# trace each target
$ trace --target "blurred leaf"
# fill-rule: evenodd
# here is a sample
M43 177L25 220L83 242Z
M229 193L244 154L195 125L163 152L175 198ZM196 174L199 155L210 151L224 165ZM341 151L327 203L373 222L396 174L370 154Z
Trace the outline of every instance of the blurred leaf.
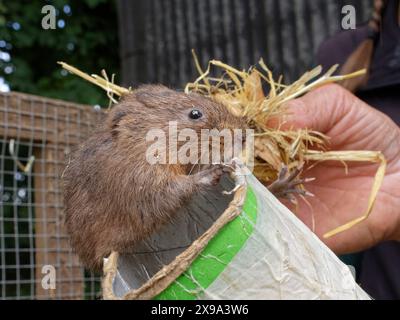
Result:
M11 62L0 61L0 74L10 86L12 90L24 92L83 103L108 105L108 97L100 90L82 80L70 75L62 75L60 66L55 62L63 60L89 73L100 73L101 68L105 68L108 73L119 73L118 34L115 1L97 0L71 1L62 0L46 1L7 1L7 6L4 5L4 0L0 0L0 25L3 18L4 27L0 28L0 40L7 41L9 47L0 49L9 53L11 57ZM40 11L45 4L53 4L58 11L57 21L63 19L66 27L53 30L45 30L40 26L43 15ZM10 74L5 73L4 68L11 64L15 70ZM66 14L63 9L66 4L71 8L71 14ZM20 29L16 30L12 28L12 23L18 22Z

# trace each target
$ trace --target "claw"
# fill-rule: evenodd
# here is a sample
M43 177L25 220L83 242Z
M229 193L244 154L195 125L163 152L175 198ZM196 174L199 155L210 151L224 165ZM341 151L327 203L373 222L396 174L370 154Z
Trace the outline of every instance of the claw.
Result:
M297 187L305 183L315 180L314 178L298 178L303 168L303 163L296 168L288 175L288 168L285 164L279 172L277 180L267 187L275 196L281 198L285 198L291 201L291 202L295 201L294 195L297 194L305 196L313 196L313 194L305 190Z

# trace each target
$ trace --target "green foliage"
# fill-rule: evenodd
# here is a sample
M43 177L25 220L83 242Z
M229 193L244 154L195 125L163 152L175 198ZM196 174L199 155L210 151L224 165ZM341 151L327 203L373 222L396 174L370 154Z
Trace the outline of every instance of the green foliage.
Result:
M4 78L12 90L83 103L105 105L109 102L103 91L75 76L64 73L56 62L64 61L89 73L100 73L100 69L105 69L108 74L119 73L119 63L116 6L115 1L99 0L70 1L64 0L42 1L8 1L0 0L0 41L5 40L8 46L0 48L1 51L10 53L11 61L0 60L0 77ZM57 22L63 20L66 27L46 30L41 27L41 21L45 14L41 14L42 6L52 4L57 10ZM65 4L70 7L71 13L63 11ZM7 67L12 67L12 73L5 72ZM20 25L15 28L15 22Z

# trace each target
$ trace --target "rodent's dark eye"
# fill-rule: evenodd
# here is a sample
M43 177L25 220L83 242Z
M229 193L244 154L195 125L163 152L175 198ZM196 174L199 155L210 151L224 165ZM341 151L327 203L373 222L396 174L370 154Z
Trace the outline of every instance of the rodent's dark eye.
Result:
M191 119L195 120L201 118L203 115L201 111L194 109L190 111L189 116Z

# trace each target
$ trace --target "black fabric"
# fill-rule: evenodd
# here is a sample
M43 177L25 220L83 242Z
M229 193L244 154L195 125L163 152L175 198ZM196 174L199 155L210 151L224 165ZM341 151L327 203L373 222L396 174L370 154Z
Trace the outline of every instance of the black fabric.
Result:
M361 99L382 112L386 114L395 122L400 126L400 84L395 85L367 90L361 91L356 94Z
M388 0L386 9L383 14L382 20L381 31L374 47L374 52L370 71L370 75L365 89L380 88L397 84L400 85L400 28L398 24L398 12L399 0Z
M383 299L387 300L400 299L400 244L397 242L387 242L366 251L363 256L360 276L359 280L362 288L374 298L382 300Z
M400 28L398 24L397 12L400 0L388 0L387 9L383 12L381 31L375 41L369 77L367 84L361 91L366 91L389 86L400 85ZM317 56L319 63L326 67L336 64L343 65L349 56L357 47L361 42L368 38L369 34L369 29L366 23L353 30L341 31L321 44Z

